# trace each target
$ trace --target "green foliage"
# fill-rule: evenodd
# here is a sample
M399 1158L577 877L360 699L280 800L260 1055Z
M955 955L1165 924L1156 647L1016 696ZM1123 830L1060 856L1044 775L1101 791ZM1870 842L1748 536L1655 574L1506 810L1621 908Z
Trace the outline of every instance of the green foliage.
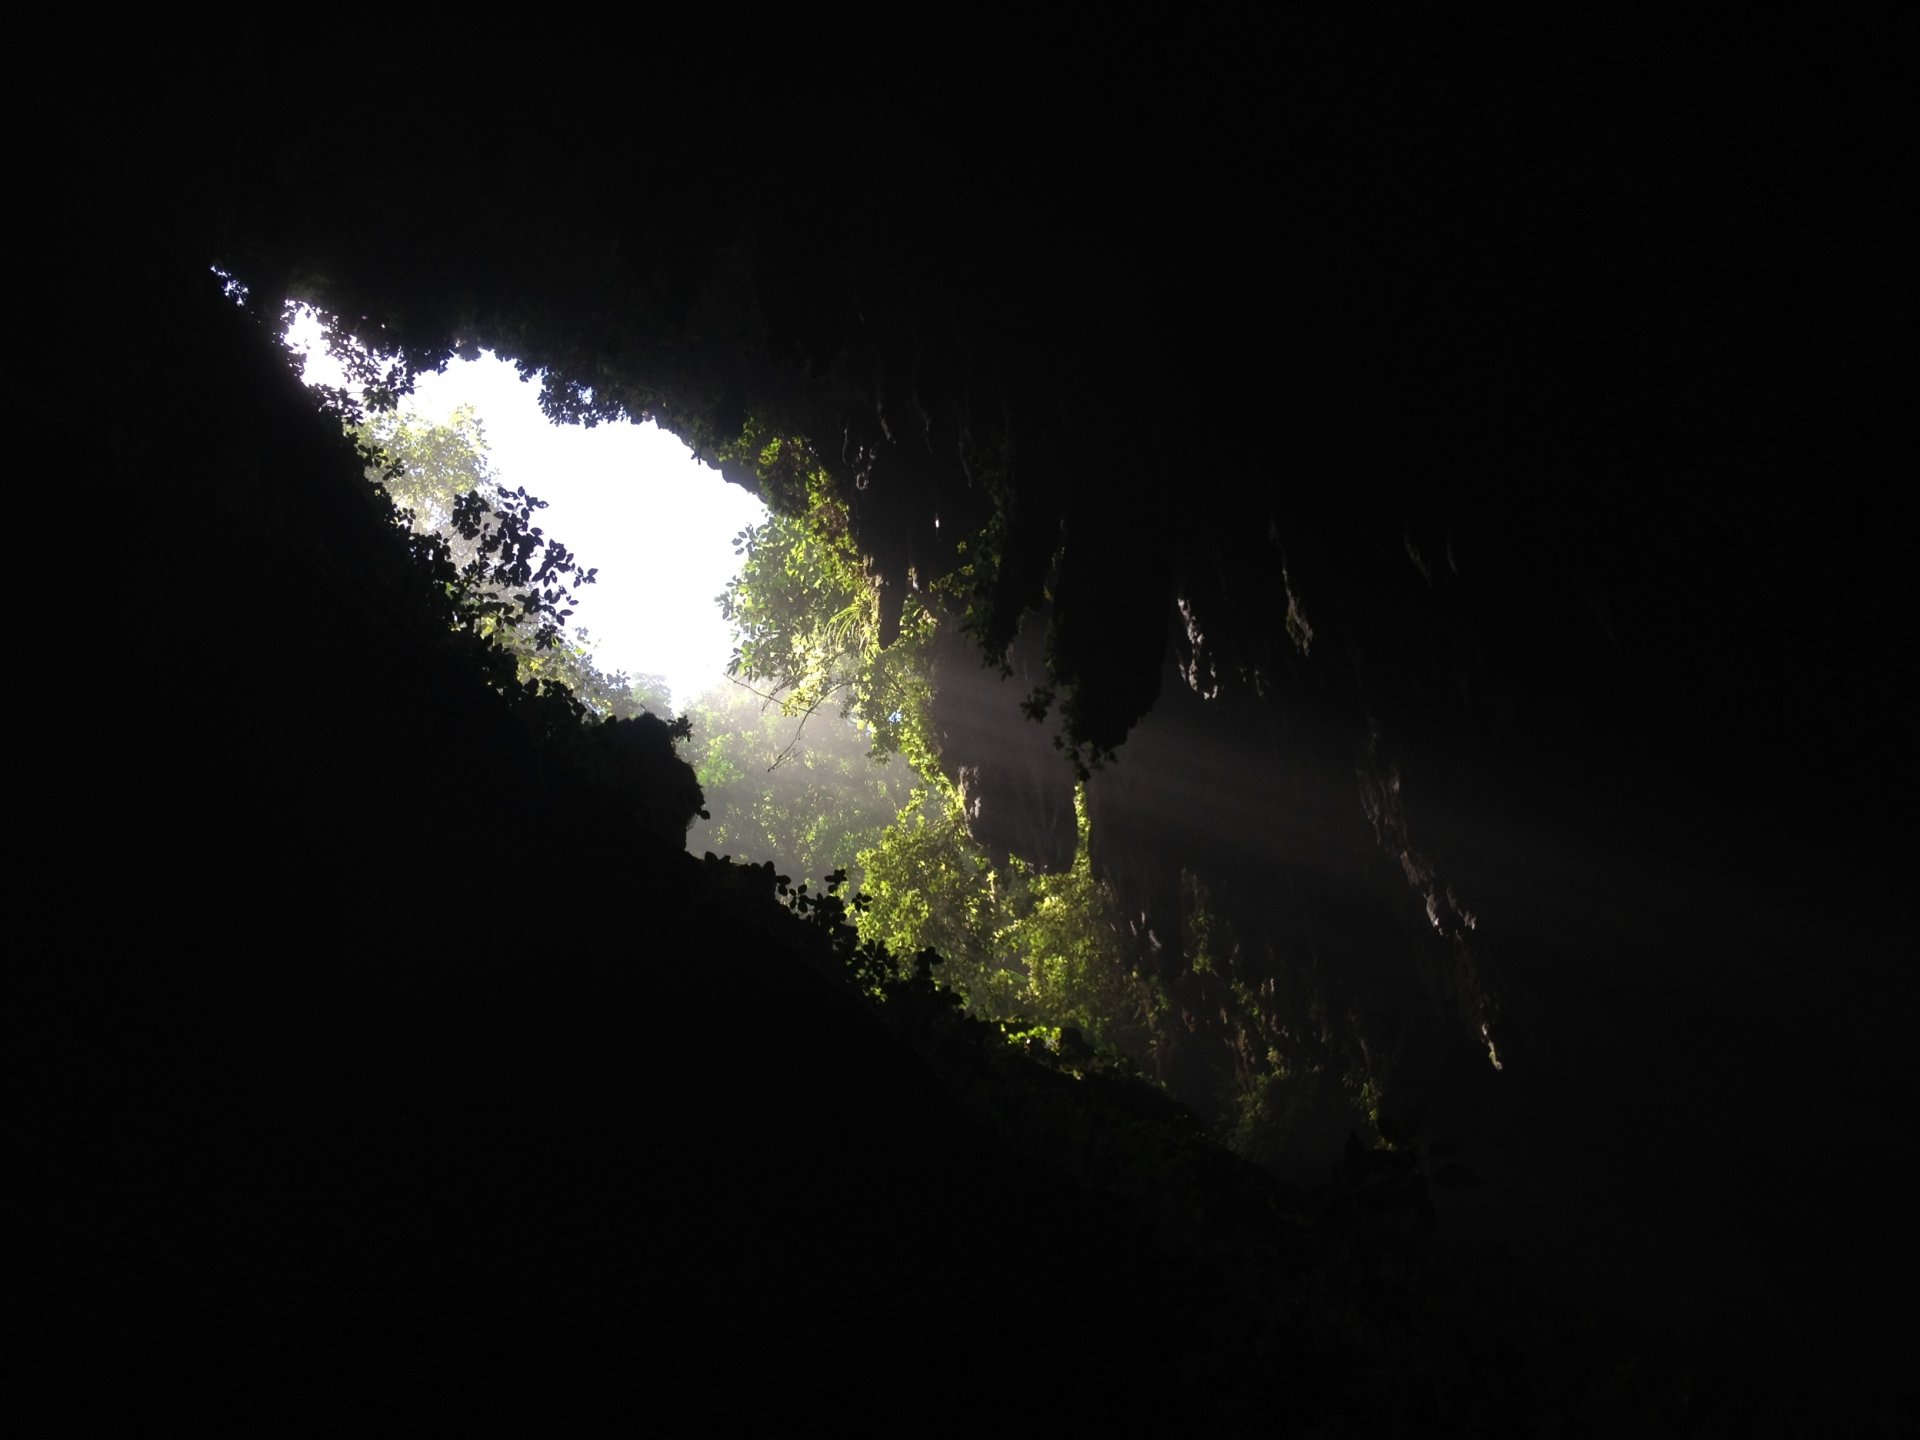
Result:
M1151 1063L1168 1001L1156 979L1142 971L1131 950L1129 933L1108 886L1092 873L1089 822L1083 789L1076 793L1077 849L1072 867L1058 874L1031 872L1014 860L1010 918L996 936L1003 951L1027 974L1028 1010L1055 1025L1077 1028L1099 1044L1127 1053L1142 1063Z
M475 490L457 498L451 519L455 535L474 547L472 557L460 570L461 582L482 613L489 613L519 629L532 626L535 650L552 649L561 624L572 616L570 584L591 584L598 572L585 570L566 547L532 523L536 512L548 504L520 487L511 492L497 491L488 497Z
M1092 872L1085 804L1079 808L1079 844L1074 865L1062 875L1034 871L1016 858L997 869L967 831L962 801L953 787L937 780L922 787L879 842L861 856L871 903L861 918L862 933L899 953L933 947L949 960L945 978L976 1014L1019 1020L1023 1036L1038 1026L1050 1033L1072 1032L1149 1065L1167 1006L1166 994L1130 958L1124 926L1109 890Z
M718 599L723 616L735 629L735 647L728 671L776 691L805 712L838 697L844 710L849 704L853 674L878 627L878 598L849 532L849 516L803 440L775 437L761 443L752 424L728 458L751 458L772 511L767 522L744 529L734 539L734 551L742 557L740 572Z
M914 776L898 757L873 757L868 731L833 712L793 712L793 705L761 696L740 683L718 685L689 707L697 747L691 757L703 785L711 818L694 827L690 846L757 862L767 860L816 880L836 870L852 871L856 890L865 884L860 856L895 818L913 790Z
M773 511L766 522L744 529L733 542L742 567L718 601L737 638L728 672L779 699L789 716L833 709L868 726L876 754L901 754L923 775L938 768L925 717L930 697L928 649L937 621L934 610L915 596L906 600L897 639L881 646L879 591L854 541L847 508L806 442L791 438L761 439L753 424L728 458L750 457Z
M1003 955L997 939L1006 922L1004 877L996 874L985 854L968 833L959 795L938 773L915 789L892 823L859 858L870 903L860 920L862 935L901 954L934 948L949 961L944 977L977 1014L1000 1015L1019 1013L1026 993L1025 975Z
M965 565L928 596L907 599L897 639L881 647L879 594L853 540L846 506L805 441L764 435L751 423L728 459L752 465L775 513L735 538L742 568L719 602L737 637L730 671L760 695L759 747L740 743L752 727L737 701L716 707L700 771L716 818L711 829L735 854L767 854L812 875L829 863L860 869L865 903L855 918L863 941L893 954L938 953L946 959L945 980L976 1014L1010 1017L1148 1058L1167 1007L1165 995L1129 958L1128 937L1108 891L1092 872L1084 808L1075 865L1061 876L1036 873L1016 859L997 869L969 833L962 797L942 769L928 719L932 696L930 645L941 613L966 613L980 602ZM775 748L774 717L784 726L844 736L846 719L857 720L875 756L900 755L920 780L904 797L901 780L880 784L838 755L827 778L852 790L855 802L829 800L812 782L785 787L773 780L789 751ZM747 757L757 749L771 757L757 765ZM845 846L866 832L850 858Z
M813 891L805 880L793 887L785 876L776 876L776 895L822 938L852 985L872 999L891 1004L907 1000L937 1009L956 1008L960 1003L950 990L933 980L933 967L942 963L942 956L928 948L905 958L885 946L862 936L855 922L868 906L867 897L857 894L847 901L839 893L847 883L846 870L837 870L828 875L820 888Z

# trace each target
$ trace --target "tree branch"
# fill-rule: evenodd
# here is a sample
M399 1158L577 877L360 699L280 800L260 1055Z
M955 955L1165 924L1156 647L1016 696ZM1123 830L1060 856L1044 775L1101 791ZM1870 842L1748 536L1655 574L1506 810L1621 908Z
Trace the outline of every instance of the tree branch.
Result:
M799 723L789 741L768 767L767 773L771 773L788 759L797 745L806 723L831 696L851 682L841 681L828 686L800 717Z

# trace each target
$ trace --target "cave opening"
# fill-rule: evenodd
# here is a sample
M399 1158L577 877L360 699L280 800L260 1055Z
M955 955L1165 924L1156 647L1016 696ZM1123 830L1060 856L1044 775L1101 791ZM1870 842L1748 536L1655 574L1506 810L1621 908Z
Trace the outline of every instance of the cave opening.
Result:
M86 992L23 1023L29 1143L65 1397L90 1393L128 1356L177 1404L232 1388L201 1368L244 1325L263 1396L296 1351L403 1378L423 1337L447 1337L439 1405L483 1338L553 1394L563 1350L628 1399L636 1354L666 1389L750 1355L774 1406L888 1338L902 1396L954 1393L929 1356L963 1355L1029 1276L1066 1322L1039 1335L1105 1351L1107 1389L1051 1365L1033 1388L1135 1404L1138 1375L1188 1374L1240 1422L1379 1412L1426 1429L1720 1429L1686 1408L1747 1398L1724 1429L1889 1432L1913 1409L1900 1237L1909 1225L1875 1160L1912 1087L1899 795L1914 616L1886 285L1901 232L1874 146L1885 77L1821 92L1809 68L1661 44L1654 84L1562 84L1563 54L1510 67L1526 93L1477 99L1419 43L1353 95L1366 123L1274 105L1274 83L1221 84L1165 127L1198 205L1158 203L1136 146L1096 168L1101 107L1073 148L997 140L977 105L964 149L849 167L832 125L794 125L790 86L769 86L796 155L701 138L700 112L620 87L617 115L567 134L477 106L442 138L464 204L363 205L365 152L294 118L235 129L237 81L185 126L178 85L72 173L102 201L68 296L88 304L52 414L83 443L79 514L98 549L87 629L136 636L113 703L41 704L60 800L24 828L50 837L30 892L68 927ZM872 1044L858 1005L806 988L804 946L769 919L777 881L624 835L633 793L590 784L602 755L489 692L412 605L325 434L204 285L208 254L257 283L339 303L425 355L477 333L536 359L582 418L655 408L711 463L762 422L743 467L806 491L812 435L892 588L874 633L912 635L911 597L994 521L1000 570L977 589L996 654L1043 598L1056 633L1026 692L1125 748L1078 799L1058 753L952 698L940 718L956 791L895 832L886 939L1026 955L1057 997L1127 1007L1240 1154L1317 1167L1314 1224L1245 1222L1265 1183L1184 1140L1097 1064L1106 1039L1083 1015L1023 1011L1027 1073L998 1050ZM1033 869L1017 934L982 901L1021 890L963 848L978 823L1020 855L1064 836L1070 864ZM178 386L151 383L157 359L235 404L183 445ZM611 1291L697 1322L663 1353ZM893 1011L904 1035L956 1037L923 987ZM798 788L786 811L825 834L826 792ZM268 602L223 629L218 586ZM606 184L681 157L673 186ZM1177 596L1188 651L1159 648ZM1536 1267L1520 1287L1491 1241ZM1458 1013L1486 981L1499 1012Z
M730 482L653 419L614 418L585 423L557 418L541 406L544 374L487 349L409 375L387 410L373 408L373 389L408 371L400 357L380 354L313 307L295 303L280 339L300 365L303 380L331 409L365 415L347 428L399 469L368 469L419 533L450 538L464 560L450 512L466 488L502 497L524 488L541 503L536 532L574 550L594 578L567 593L564 631L543 651L502 630L525 679L558 679L601 718L650 713L686 726L678 751L693 767L708 800L688 830L687 849L792 871L817 883L836 870L850 872L853 892L865 878L862 856L907 811L931 811L923 777L875 729L905 723L904 703L857 695L852 653L870 645L872 586L845 543L822 545L810 515L773 527L768 506L746 486ZM838 595L833 608L861 607L865 628L844 622L810 673L740 650L771 624L743 595L742 577L765 547L759 596L784 584L782 627L801 625L824 591ZM244 286L222 276L229 299L245 300ZM911 689L917 677L902 670L895 680Z
M626 676L631 690L655 708L682 711L724 679L732 638L713 601L739 569L733 539L767 515L763 502L697 460L683 442L653 421L623 420L591 427L557 422L539 407L540 375L489 349L470 357L454 356L439 370L419 373L393 413L414 445L408 461L443 492L467 481L508 490L521 486L546 503L538 518L543 530L573 548L594 573L594 583L574 589L566 641L605 676ZM350 386L348 370L328 346L326 320L311 306L295 306L283 337L310 388ZM362 363L385 371L392 362L363 348ZM444 517L418 516L417 529ZM411 488L395 494L397 502L419 494Z

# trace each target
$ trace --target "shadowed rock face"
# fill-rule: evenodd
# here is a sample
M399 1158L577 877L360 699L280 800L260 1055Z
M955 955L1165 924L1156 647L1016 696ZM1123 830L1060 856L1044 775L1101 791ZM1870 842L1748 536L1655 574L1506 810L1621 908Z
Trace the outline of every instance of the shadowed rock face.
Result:
M1002 865L1011 853L1042 869L1059 872L1071 866L1076 844L1072 771L1055 741L1056 727L1030 718L1020 707L1047 679L1036 625L1029 625L1007 651L1007 673L985 661L972 641L948 627L935 640L935 691L931 716L943 763L962 791L970 833Z

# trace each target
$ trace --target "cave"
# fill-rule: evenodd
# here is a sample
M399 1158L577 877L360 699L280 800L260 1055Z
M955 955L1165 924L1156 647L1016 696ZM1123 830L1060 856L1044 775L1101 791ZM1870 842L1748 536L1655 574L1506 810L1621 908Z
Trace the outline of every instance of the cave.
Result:
M13 1051L39 1429L93 1430L122 1420L387 1414L452 1427L510 1413L568 1428L628 1416L727 1432L828 1413L852 1430L1085 1420L1216 1433L1538 1433L1550 1423L1660 1433L1892 1433L1913 1420L1911 1271L1896 1138L1913 1101L1905 820L1916 620L1910 451L1897 444L1906 263L1887 173L1888 61L1837 41L1814 72L1709 38L1650 57L1625 39L1496 59L1402 39L1288 79L1171 80L1150 100L1036 83L992 104L906 75L785 128L775 76L741 80L723 118L675 84L607 103L468 114L435 130L435 177L378 197L337 115L405 115L410 88L372 64L309 114L245 68L202 95L95 86L100 115L156 106L62 177L70 233L42 279L61 306L28 419L63 449L34 538L36 594L91 665L83 694L23 680L36 797L23 822L26 998ZM1317 993L1332 1036L1391 1048L1375 1118L1466 1138L1473 1181L1439 1215L1486 1343L1327 1336L1273 1297L1328 1270L1311 1197L1414 1151L1309 1128L1259 1166L1189 1134L1234 1056L1183 1050L1151 1099L939 1065L831 980L774 874L695 858L678 841L700 800L662 729L583 740L486 686L428 615L330 420L268 356L283 299L319 304L423 367L487 345L542 373L548 412L581 423L649 415L775 505L781 485L728 450L748 422L806 440L843 490L888 619L975 536L992 558L940 653L942 745L983 845L1043 868L1069 864L1082 780L1095 867L1125 905L1145 967L1190 958L1196 883L1235 940L1217 972L1175 974L1176 1024L1204 1025L1232 982ZM1109 1184L1037 1160L993 1105L1076 1117L1089 1154L1150 1132L1156 1161ZM435 778L396 757L393 734L432 737ZM1140 1172L1190 1213L1163 1226Z

